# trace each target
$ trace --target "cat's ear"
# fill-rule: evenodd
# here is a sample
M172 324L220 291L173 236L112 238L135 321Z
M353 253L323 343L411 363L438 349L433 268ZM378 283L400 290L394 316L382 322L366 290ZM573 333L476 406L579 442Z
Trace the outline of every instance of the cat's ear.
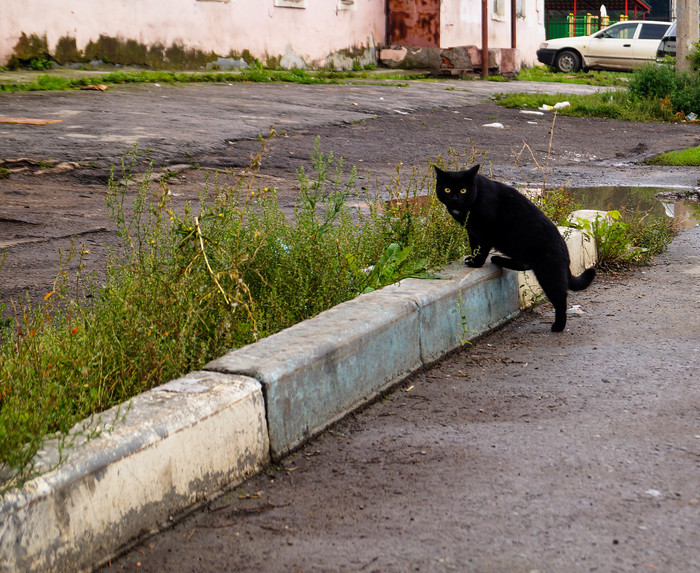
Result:
M471 177L475 176L478 172L480 167L480 164L476 164L476 165L469 169L466 173L467 176Z
M444 172L436 165L433 166L436 173L437 174L443 174Z

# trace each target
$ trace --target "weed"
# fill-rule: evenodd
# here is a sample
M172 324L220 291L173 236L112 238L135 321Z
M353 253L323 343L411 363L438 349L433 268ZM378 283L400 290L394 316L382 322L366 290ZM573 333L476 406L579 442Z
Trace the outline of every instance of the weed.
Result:
M612 268L632 264L643 265L648 263L651 257L664 251L674 234L671 220L653 219L646 216L637 214L624 218L620 211L614 210L607 212L605 217L596 216L594 221L578 218L574 225L588 235L595 239L598 259L597 265L604 268Z
M142 392L192 370L224 353L290 326L369 289L378 288L405 276L420 276L468 252L465 230L452 222L431 191L431 168L403 178L399 167L389 195L399 201L386 203L386 195L378 191L373 198L356 188L354 170L345 170L342 160L321 152L317 142L312 158L313 172L297 174L301 188L293 220L287 220L278 204L275 190L255 186L255 178L268 142L263 139L260 152L235 186L203 189L199 202L178 213L169 204L166 181L152 189L148 177L128 196L126 184L141 157L137 150L123 160L119 176L113 171L106 200L121 243L107 258L104 281L98 282L84 267L81 258L87 251L75 245L62 256L62 269L78 260L78 272L73 276L63 269L40 305L13 301L11 315L0 326L0 491L19 485L35 473L35 455L48 436L55 434L63 441L74 424ZM369 214L357 210L348 199L363 198L371 205ZM458 166L475 155L452 153L445 161ZM423 206L415 211L409 198L425 197Z
M502 106L516 108L536 108L544 104L551 105L559 101L568 100L572 106L558 111L563 115L586 117L598 117L634 121L672 121L682 119L691 112L697 113L700 108L700 75L696 72L677 74L673 67L668 65L647 65L635 71L629 76L628 89L601 92L584 96L569 94L557 94L553 96L545 94L497 94L494 98ZM533 74L545 74L540 79L545 81L547 74L537 67L538 72L522 71L519 79L534 79ZM690 57L691 61L700 61L697 44Z
M454 313L459 313L460 317L460 323L461 331L459 335L460 343L463 345L473 345L469 338L473 338L477 331L468 328L469 319L468 314L470 309L465 307L463 301L461 291L458 296L457 308L452 311Z
M29 64L29 68L33 70L47 70L52 68L52 61L48 59L44 58L35 58L30 60Z

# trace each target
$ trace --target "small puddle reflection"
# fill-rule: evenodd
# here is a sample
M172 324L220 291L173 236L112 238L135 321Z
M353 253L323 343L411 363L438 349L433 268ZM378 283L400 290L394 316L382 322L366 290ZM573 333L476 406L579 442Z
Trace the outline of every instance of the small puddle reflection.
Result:
M583 209L614 210L622 210L640 213L648 213L653 216L658 217L668 216L674 219L673 224L674 228L679 230L692 228L700 223L700 203L697 199L697 194L695 200L686 198L683 190L671 188L620 186L599 186L595 187L574 187L568 188L574 195Z

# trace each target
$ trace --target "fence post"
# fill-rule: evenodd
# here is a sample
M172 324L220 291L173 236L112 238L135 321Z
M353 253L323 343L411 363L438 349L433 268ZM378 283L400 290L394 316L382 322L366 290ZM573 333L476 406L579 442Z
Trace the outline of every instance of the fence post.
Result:
M567 17L568 29L568 37L575 37L576 33L575 32L575 21L576 19L573 13L569 13Z

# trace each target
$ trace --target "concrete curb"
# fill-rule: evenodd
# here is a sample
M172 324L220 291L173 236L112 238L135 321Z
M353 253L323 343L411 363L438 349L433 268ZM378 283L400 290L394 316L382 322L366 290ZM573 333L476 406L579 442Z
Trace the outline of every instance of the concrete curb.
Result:
M489 264L474 270L455 263L439 274L443 280L409 279L351 300L266 339L229 353L194 372L138 396L102 414L98 422L84 422L74 429L75 442L62 452L64 461L55 468L62 449L49 443L36 462L39 468L53 468L0 500L0 571L71 571L88 569L112 556L129 543L160 528L190 507L244 481L272 459L276 460L416 370L516 316L527 302L521 294L524 277ZM572 267L583 262L583 238L578 231L567 238L572 252ZM100 436L86 441L85 434L99 429Z
M239 483L263 467L268 459L268 442L261 389L258 381L238 376L226 376L208 372L195 372L135 397L128 403L104 412L97 423L83 423L74 433L78 442L63 453L67 460L54 469L26 483L22 489L4 495L0 508L0 550L2 571L63 571L88 570L132 539L160 528L181 511L235 483ZM56 466L59 448L49 445L39 457L39 467ZM84 436L95 430L101 431L100 436L86 441Z
M464 265L453 265L441 274L446 280L407 280L343 303L310 319L254 344L232 352L208 364L204 369L253 377L262 383L266 404L272 458L279 458L348 413L420 367L436 360L468 339L486 332L519 312L516 275L491 265L478 269L465 269Z

